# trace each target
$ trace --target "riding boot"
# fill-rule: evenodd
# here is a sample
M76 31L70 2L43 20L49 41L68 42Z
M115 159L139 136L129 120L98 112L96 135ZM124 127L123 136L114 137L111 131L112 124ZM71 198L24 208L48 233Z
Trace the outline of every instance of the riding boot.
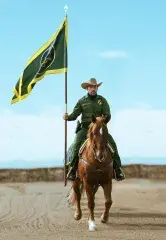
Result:
M115 152L114 155L113 164L114 172L114 176L115 180L120 181L124 180L125 179L125 175L122 169L121 164L120 158L118 154Z
M69 169L67 176L68 179L71 180L75 180L77 176L77 170L78 166L79 156L78 157L79 150L82 144L86 139L87 134L87 130L83 128L77 132L74 143L73 144L71 156L71 159Z
M68 179L71 180L75 180L77 176L76 176L78 164L78 159L74 158L70 165L69 170L67 176Z
M108 138L108 140L112 147L113 147L114 151L113 162L114 174L114 178L118 181L120 181L124 179L125 177L125 175L122 169L121 165L121 161L118 151L117 146L112 136L109 133Z

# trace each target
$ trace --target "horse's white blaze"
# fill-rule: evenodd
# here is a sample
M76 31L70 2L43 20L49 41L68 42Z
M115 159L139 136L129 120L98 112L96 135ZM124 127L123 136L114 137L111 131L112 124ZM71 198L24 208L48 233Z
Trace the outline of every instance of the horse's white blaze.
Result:
M89 231L95 231L97 229L96 225L94 221L88 221L89 227Z
M103 133L103 129L101 127L100 129L100 135L104 134Z

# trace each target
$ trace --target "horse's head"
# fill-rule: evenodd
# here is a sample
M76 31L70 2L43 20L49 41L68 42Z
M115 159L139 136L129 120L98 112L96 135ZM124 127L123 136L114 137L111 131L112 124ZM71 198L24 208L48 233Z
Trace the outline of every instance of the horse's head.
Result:
M110 116L102 117L104 116L98 117L94 117L96 116L92 115L91 120L91 124L90 124L88 132L89 144L92 148L96 159L101 162L104 161L104 160L106 156L107 143L108 135L108 131L107 124L110 119Z

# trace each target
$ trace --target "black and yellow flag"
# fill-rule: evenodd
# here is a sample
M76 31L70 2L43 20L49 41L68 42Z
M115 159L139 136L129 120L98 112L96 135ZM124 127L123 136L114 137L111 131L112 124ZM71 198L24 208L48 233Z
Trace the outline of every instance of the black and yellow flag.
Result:
M14 95L12 99L11 104L15 103L24 99L29 95L36 83L42 79L43 79L46 74L55 74L65 72L67 72L67 57L68 35L68 25L67 18L66 16L62 24L57 32L31 57L27 63L25 68L18 81L14 89Z

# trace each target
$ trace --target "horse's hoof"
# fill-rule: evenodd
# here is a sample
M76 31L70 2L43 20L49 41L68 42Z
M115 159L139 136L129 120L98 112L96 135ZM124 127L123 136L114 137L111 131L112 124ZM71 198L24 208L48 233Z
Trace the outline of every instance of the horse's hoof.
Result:
M80 214L75 214L74 217L74 219L78 221L79 220L81 219L82 215Z
M94 221L88 221L89 227L89 231L93 231L97 230L97 229L96 225Z
M109 218L110 217L104 217L104 213L101 217L101 222L103 223L107 223Z
M101 219L102 224L103 223L107 223L108 221L108 219Z

